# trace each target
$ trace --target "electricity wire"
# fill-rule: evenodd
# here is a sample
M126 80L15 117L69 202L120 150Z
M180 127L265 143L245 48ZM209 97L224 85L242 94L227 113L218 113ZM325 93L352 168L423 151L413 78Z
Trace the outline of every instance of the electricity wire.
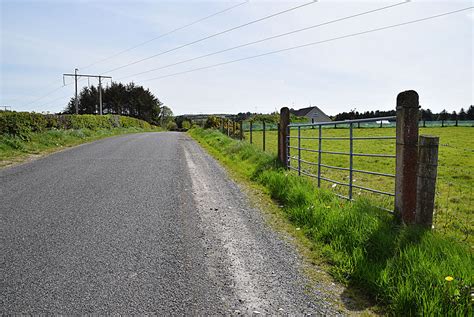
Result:
M142 62L180 49L218 36L241 28L257 23L294 10L316 3L316 1L312 1L275 13L246 23L215 33L210 35L184 44L161 52L138 60L134 61L112 69L106 71L101 74L110 73L129 66L137 64Z
M137 73L125 76L117 79L117 80L121 80L132 77L141 75L163 69L182 64L215 55L233 50L260 43L270 40L294 34L327 25L346 20L361 16L380 11L388 9L408 3L410 3L406 1L395 4L375 9L344 17L310 26L303 28L280 34L262 39L246 43L236 46L229 48L206 54L192 58L169 64Z
M225 65L242 61L261 57L279 53L293 50L301 48L308 47L320 44L339 40L358 36L366 34L380 31L395 28L428 20L434 19L468 10L473 9L473 6L461 9L444 13L423 18L400 23L378 28L371 29L366 31L359 32L346 35L309 43L277 50L272 51L261 54L246 57L225 62L215 64L203 67L196 68L185 71L170 74L140 81L141 82L146 82L166 78L184 74L207 69Z

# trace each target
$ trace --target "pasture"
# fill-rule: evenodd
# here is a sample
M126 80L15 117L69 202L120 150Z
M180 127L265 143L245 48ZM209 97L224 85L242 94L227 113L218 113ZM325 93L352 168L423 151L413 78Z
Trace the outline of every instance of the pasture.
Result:
M453 236L462 241L466 241L472 246L474 242L474 189L474 129L470 127L430 127L420 129L420 134L440 136L438 175L434 224L435 230L446 235ZM395 158L365 157L354 157L353 161L355 169L394 174L395 170ZM395 154L395 140L358 140L354 142L354 153ZM394 178L358 173L354 173L354 184L387 192L394 192ZM395 136L395 128L361 128L354 130L354 137L383 136ZM344 155L322 154L321 164L349 168L349 156ZM348 152L349 146L349 140L322 140L322 151ZM354 197L368 195L381 207L393 209L393 198L369 193L359 189L354 189ZM347 184L349 172L325 168L321 168L321 176L335 180ZM323 128L322 137L349 137L349 129L344 128ZM276 154L277 148L277 131L266 131L266 151ZM332 190L342 195L347 195L347 187L322 181L321 186ZM316 150L318 149L318 140L301 139L301 147ZM318 159L318 153L301 151L301 159L316 163ZM253 145L262 149L262 131L253 131ZM301 136L318 138L318 128L301 130ZM317 175L317 167L301 162L301 170ZM296 150L291 149L290 156L297 156ZM291 145L296 145L297 139L291 139ZM245 134L246 141L250 139L248 130ZM291 135L296 137L297 131L292 129ZM296 167L297 161L292 159L291 164Z

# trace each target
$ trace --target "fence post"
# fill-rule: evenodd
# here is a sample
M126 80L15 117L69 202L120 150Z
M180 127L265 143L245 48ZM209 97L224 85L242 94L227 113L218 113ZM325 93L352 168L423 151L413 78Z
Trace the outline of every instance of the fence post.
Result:
M227 124L227 136L230 136L230 120L228 119L226 120Z
M318 167L317 174L318 172L317 179L318 188L321 187L321 166L322 152L321 154L322 148L322 127L323 126L319 125L318 134Z
M281 163L286 167L288 167L288 126L290 122L290 115L288 107L284 107L280 109L280 128L278 137L279 141L278 156Z
M419 142L419 162L418 169L417 190L416 223L430 228L432 227L435 198L435 192L438 161L438 157L439 137L433 136L427 136L421 135Z
M396 168L395 191L395 212L398 218L406 224L412 224L415 222L416 204L418 149L418 120L419 98L418 93L412 90L399 93L397 97L396 114L397 118L396 131Z
M236 121L233 121L233 136L235 139L236 135Z
M349 200L352 200L353 192L353 123L350 123L350 138L349 136L350 142L350 147L349 151L350 155L349 160L350 160L349 165L349 192L348 194Z
M311 129L314 129L314 118L311 118L311 122L312 124Z
M243 121L240 121L240 140L243 140L244 139L243 128Z
M301 128L302 127L298 126L298 135L297 133L298 139L298 174L300 177L301 173Z
M253 121L250 121L250 126L249 128L250 132L249 130L250 134L250 143L251 145L253 141L252 136L253 125Z
M280 124L281 123L277 122L277 147L278 159L279 157L279 150L281 145L280 144L280 140L279 136L280 132Z
M262 147L264 152L265 152L266 135L265 134L266 127L265 126L265 121L262 121L263 134L262 135L263 141L262 139L263 143Z

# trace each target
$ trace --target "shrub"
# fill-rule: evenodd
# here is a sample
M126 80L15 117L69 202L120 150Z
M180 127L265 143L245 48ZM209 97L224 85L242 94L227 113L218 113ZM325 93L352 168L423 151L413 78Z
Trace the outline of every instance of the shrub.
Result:
M0 133L19 137L24 140L28 140L31 132L40 132L45 130L49 121L44 116L40 114L24 112L20 112L2 111L0 114Z
M41 132L52 129L87 129L91 130L106 129L110 129L120 127L128 128L137 127L135 128L151 129L152 127L148 122L130 117L114 115L92 115L88 114L82 115L46 115L34 113L3 111L0 114L0 134L19 137L23 140L29 140L32 132Z
M178 125L173 121L171 121L167 123L167 130L174 131L178 130Z
M191 122L187 121L183 121L182 124L182 128L186 130L189 130L191 127Z
M219 128L221 123L219 122L221 122L219 118L215 116L209 116L206 121L204 126L206 129Z

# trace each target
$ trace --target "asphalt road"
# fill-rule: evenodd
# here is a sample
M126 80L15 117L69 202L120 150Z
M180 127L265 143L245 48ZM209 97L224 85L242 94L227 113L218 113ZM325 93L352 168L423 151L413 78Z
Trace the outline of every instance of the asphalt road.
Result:
M250 207L247 198L221 167L184 133L143 133L105 139L54 154L26 164L0 170L1 250L1 313L98 314L218 315L225 314L337 314L323 294L307 289L308 281L300 272L300 260L292 246L266 225L261 212Z

